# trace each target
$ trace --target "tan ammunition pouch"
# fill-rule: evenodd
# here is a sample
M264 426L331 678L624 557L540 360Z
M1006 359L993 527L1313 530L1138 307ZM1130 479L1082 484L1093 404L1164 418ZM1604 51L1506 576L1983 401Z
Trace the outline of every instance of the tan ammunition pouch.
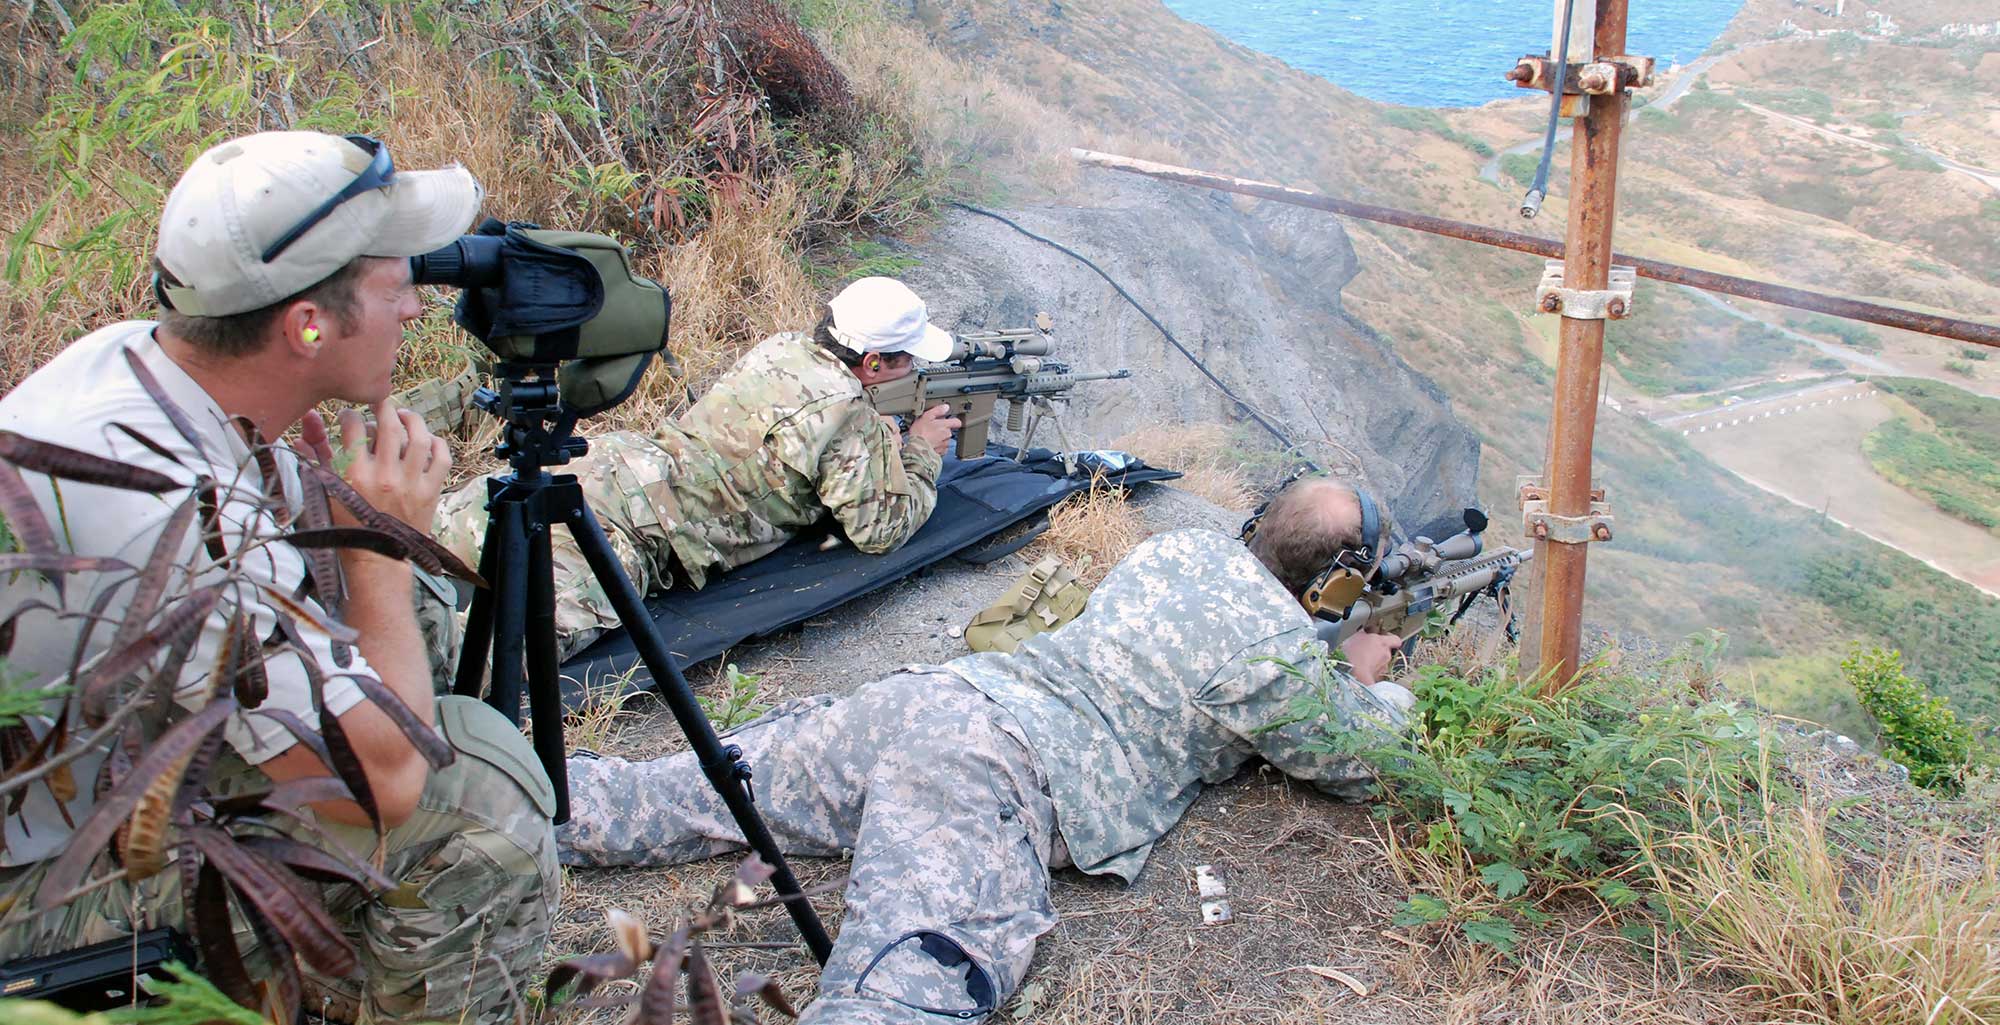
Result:
M479 385L479 373L473 361L469 360L459 374L450 379L431 378L393 395L390 400L394 408L409 409L418 413L432 433L445 434L455 432L464 424L473 396Z
M1087 604L1091 589L1080 582L1079 573L1089 568L1087 558L1074 570L1053 555L1038 562L1012 585L999 601L973 616L965 631L966 642L973 651L1013 653L1023 641L1037 634L1053 631L1077 617Z

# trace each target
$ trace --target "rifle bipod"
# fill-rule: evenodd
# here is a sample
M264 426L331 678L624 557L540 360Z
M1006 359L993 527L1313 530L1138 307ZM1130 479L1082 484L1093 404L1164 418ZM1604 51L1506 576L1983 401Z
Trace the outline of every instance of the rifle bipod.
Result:
M483 389L476 402L508 420L496 452L508 458L514 471L488 480L488 523L478 570L489 586L474 593L454 689L459 695L480 696L489 652L492 657L491 685L484 694L489 704L519 722L525 681L534 748L555 789L557 825L569 820L569 799L555 623L552 527L566 525L651 675L655 691L668 703L711 785L723 799L750 846L774 870L772 881L812 955L824 965L833 943L755 807L750 768L735 745L724 747L650 618L642 598L624 572L573 474L551 476L546 469L586 450L584 440L568 437L575 420L559 411L552 374L545 382L505 377L499 395ZM500 374L523 368L501 363Z

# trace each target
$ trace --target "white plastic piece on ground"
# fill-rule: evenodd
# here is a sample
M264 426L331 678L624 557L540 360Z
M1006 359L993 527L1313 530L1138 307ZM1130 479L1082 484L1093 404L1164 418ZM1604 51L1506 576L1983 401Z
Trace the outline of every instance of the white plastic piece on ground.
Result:
M1220 871L1209 865L1200 865L1195 867L1196 884L1198 895L1203 898L1227 897L1227 886Z
M1232 920L1232 912L1227 898L1227 888L1222 872L1216 867L1209 865L1199 865L1194 868L1197 893L1202 898L1201 911L1203 924L1207 926L1226 924Z

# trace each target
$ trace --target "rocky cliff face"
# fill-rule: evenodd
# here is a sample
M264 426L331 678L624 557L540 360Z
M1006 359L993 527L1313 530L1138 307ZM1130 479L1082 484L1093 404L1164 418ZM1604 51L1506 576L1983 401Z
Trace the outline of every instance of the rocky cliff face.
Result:
M1474 499L1479 456L1478 438L1454 418L1446 395L1341 309L1341 292L1358 267L1342 225L1331 218L1269 204L1237 204L1217 195L1104 174L1086 174L1060 204L1029 205L994 211L1091 259L1144 305L1223 382L1286 432L1312 460L1331 470L1360 474L1409 526L1455 513ZM955 209L929 237L907 248L921 263L901 275L929 301L935 321L954 331L1023 326L1041 309L1055 316L1060 357L1081 369L1132 368L1133 380L1085 384L1065 421L1078 448L1104 443L1148 423L1240 422L1250 444L1267 437L1101 277L1076 259L986 216Z

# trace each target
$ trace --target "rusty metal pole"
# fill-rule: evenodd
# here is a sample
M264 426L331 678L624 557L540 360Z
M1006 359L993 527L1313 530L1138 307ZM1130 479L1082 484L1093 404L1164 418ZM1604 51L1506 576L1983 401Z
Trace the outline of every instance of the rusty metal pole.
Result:
M1592 510L1592 453L1606 320L1571 317L1566 309L1561 325L1553 411L1544 481L1549 513L1557 517L1586 517ZM1571 194L1562 283L1568 289L1603 290L1608 287L1611 264L1619 138L1627 103L1626 90L1591 97L1588 114L1575 119L1572 150ZM1539 621L1528 623L1535 650L1522 652L1522 664L1539 666L1545 694L1569 686L1581 664L1582 616L1588 541L1543 539L1535 541L1535 565L1540 566ZM1597 0L1593 50L1601 59L1625 54L1628 0Z

